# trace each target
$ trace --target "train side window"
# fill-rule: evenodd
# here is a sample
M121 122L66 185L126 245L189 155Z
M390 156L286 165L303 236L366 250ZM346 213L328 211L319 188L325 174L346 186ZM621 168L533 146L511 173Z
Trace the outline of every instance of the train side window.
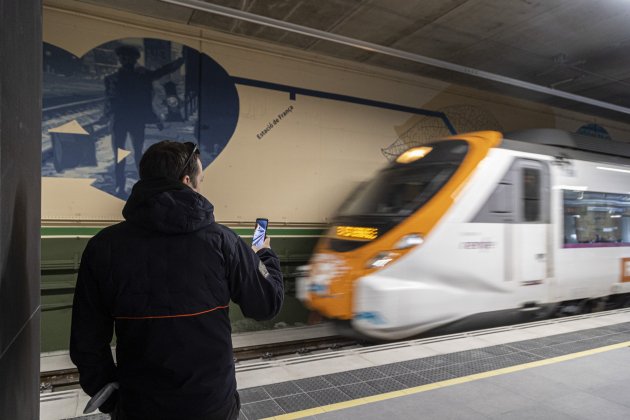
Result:
M541 178L539 169L525 167L522 172L523 190L522 200L523 208L523 215L524 221L529 222L540 221L541 209Z
M484 204L472 221L475 223L513 223L515 215L515 204L514 194L515 196L514 174L512 170L508 171L501 181L497 185L495 189Z
M506 182L501 182L491 196L488 202L488 209L491 213L498 214L509 214L513 212L513 184Z
M530 159L516 159L498 183L495 189L488 198L472 221L476 223L549 223L550 216L549 203L549 169L546 163Z
M563 190L564 214L564 248L614 246L630 246L630 194L600 192L594 191Z

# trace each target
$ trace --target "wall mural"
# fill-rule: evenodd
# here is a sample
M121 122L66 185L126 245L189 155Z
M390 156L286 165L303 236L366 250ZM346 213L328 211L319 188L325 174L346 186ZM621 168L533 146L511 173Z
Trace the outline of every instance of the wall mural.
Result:
M169 41L147 38L130 38L109 42L94 48L80 58L59 47L43 43L43 66L42 177L92 178L94 187L123 199L128 197L132 186L138 179L138 164L143 152L151 145L164 139L183 142L190 141L199 144L203 166L210 164L226 146L235 130L239 114L239 99L234 80L221 66L208 56L186 46Z

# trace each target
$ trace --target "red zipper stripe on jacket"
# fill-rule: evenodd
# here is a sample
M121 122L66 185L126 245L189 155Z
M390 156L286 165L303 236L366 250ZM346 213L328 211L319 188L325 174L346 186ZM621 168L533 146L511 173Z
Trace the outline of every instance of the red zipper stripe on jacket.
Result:
M171 318L188 317L192 317L196 316L215 311L219 309L224 309L229 307L229 303L228 305L220 306L207 310L195 313L187 314L170 315L144 316L132 317L134 316L117 316L113 319L126 319L130 320L133 319L137 320L142 319L160 319Z

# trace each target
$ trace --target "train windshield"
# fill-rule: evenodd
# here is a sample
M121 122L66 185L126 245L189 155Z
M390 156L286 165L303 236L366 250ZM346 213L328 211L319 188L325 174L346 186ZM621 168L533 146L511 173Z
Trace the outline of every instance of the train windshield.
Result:
M407 163L399 163L395 162L382 171L373 179L354 193L351 197L340 209L338 216L343 218L360 216L399 217L407 216L429 201L452 176L461 164L468 150L468 142L461 140L450 140L431 144L422 148L426 150L421 157Z

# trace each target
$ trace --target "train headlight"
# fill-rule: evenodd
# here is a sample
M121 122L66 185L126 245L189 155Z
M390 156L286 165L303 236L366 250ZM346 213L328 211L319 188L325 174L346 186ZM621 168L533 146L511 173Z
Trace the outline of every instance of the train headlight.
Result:
M420 245L425 241L422 235L418 233L412 233L404 236L398 240L394 246L394 251L384 251L377 254L367 262L366 267L369 268L381 268L385 266L402 255L398 250L405 250Z
M422 235L417 233L413 234L409 234L402 237L395 245L395 249L405 249L420 245L425 241Z
M367 262L367 268L381 268L383 267L395 259L399 254L392 252L381 252Z

